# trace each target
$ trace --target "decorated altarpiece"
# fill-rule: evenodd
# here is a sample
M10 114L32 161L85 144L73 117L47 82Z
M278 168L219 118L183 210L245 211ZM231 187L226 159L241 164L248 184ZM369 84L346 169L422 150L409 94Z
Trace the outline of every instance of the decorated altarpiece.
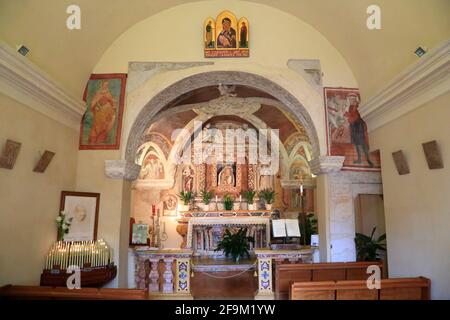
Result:
M233 13L229 11L224 11L215 18L207 18L204 22L203 28L204 32L204 52L205 58L236 57L249 57L249 21L244 17L237 19Z

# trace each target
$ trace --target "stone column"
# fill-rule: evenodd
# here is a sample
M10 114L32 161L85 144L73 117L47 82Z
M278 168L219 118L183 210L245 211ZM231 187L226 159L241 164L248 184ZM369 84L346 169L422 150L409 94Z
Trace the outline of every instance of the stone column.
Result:
M190 258L177 258L176 261L176 266L175 289L178 294L182 293L186 294L190 294L190 274L191 270Z
M149 291L152 292L159 292L159 277L158 264L160 259L158 258L149 258L151 269L149 276L150 282L149 287Z
M164 258L165 268L165 270L163 276L164 280L163 289L163 293L173 293L173 279L172 264L174 260L174 258Z

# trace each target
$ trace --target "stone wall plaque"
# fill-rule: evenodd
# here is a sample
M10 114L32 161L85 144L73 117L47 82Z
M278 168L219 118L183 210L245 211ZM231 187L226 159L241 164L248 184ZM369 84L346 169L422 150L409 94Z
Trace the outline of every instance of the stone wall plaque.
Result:
M46 169L50 163L53 158L55 154L56 153L46 150L35 167L33 171L36 172L42 173L45 172Z
M434 140L422 144L425 155L429 169L441 169L444 167L442 157L437 142Z
M398 150L400 151L393 152L392 154L394 162L398 171L399 175L403 175L411 173L410 172L408 164L402 150Z
M11 169L13 169L15 163L19 152L21 147L21 143L11 140L7 139L5 146L2 153L0 157L0 168Z

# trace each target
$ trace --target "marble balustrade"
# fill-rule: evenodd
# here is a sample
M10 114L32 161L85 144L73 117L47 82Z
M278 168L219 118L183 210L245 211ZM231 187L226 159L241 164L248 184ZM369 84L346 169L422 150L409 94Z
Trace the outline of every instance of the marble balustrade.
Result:
M309 249L291 250L282 250L260 249L253 250L257 259L258 289L254 299L274 299L273 282L273 261L281 262L287 260L290 262L295 262L302 261L306 263L311 263L315 248L307 248Z
M136 288L143 289L148 288L150 295L172 298L177 296L188 297L192 297L190 289L191 261L193 250L183 249L166 249L156 250L145 247L134 248L135 260L135 276ZM160 269L161 262L163 265L163 273Z

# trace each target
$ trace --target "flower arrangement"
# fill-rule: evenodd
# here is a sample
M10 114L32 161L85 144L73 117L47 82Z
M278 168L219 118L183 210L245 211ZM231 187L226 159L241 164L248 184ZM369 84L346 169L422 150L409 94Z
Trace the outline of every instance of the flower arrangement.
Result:
M203 203L206 205L207 205L211 202L212 196L213 198L214 193L213 191L202 190L200 194L202 198Z
M260 192L260 197L264 199L266 203L266 208L267 210L271 210L272 204L274 203L276 194L274 190L269 189L265 189Z
M185 211L189 210L189 205L191 202L195 197L195 193L194 193L191 191L181 191L179 195L179 197L185 206L181 207L181 211Z
M69 231L70 226L73 219L74 218L66 218L65 212L63 211L62 210L56 219L57 229L58 237L58 241L63 241L64 239L64 235L68 233Z
M229 194L225 194L223 198L224 206L225 210L232 210L233 208L233 204L234 200L232 196Z

